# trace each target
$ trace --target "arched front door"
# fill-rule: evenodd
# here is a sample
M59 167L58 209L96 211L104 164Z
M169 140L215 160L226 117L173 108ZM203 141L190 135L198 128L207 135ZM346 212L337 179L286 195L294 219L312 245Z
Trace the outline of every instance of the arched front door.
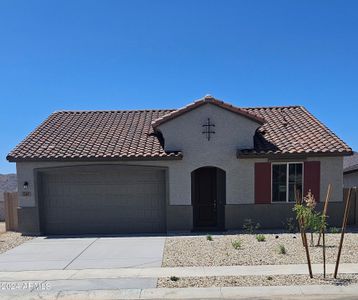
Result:
M225 230L225 198L226 176L225 171L215 167L203 167L193 171L191 175L192 177L192 197L194 230Z

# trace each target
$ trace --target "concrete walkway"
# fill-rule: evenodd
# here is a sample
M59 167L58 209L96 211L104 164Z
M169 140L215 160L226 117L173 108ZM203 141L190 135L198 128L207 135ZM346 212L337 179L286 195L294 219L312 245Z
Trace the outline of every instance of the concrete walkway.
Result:
M54 270L43 270L15 272L0 272L0 282L9 281L21 281L28 280L39 281L72 280L101 279L132 278L152 278L176 276L181 277L223 276L274 275L308 274L307 264L296 264L294 265L276 265L242 266L228 266L206 267L175 267L171 268L167 267L145 268L118 268L106 269ZM358 273L358 264L341 264L339 268L339 273ZM322 274L322 264L313 264L312 269L314 274ZM334 264L327 264L327 274L332 274L334 270Z
M149 289L128 289L106 290L78 291L46 292L33 292L29 294L18 292L1 294L1 300L13 300L15 296L17 300L28 299L57 299L86 300L99 299L103 300L116 299L263 299L267 300L272 299L303 299L307 300L350 299L357 299L358 295L358 285L342 286L337 286L307 285L305 286L292 286L252 287L234 287L212 288L189 288L169 289L165 288Z
M49 284L51 292L74 290L85 290L131 288L141 289L148 288L156 288L157 278L149 276L145 278L134 276L125 275L125 270L132 268L161 267L165 237L150 236L142 237L123 237L116 237L39 237L27 242L0 255L0 300L3 293L10 288L9 281L15 286L15 290L23 289L31 292L31 286L27 286L27 282L21 282L27 280L29 285L38 284ZM108 276L106 271L118 268L123 270L123 276ZM89 275L79 279L70 277L80 271L93 270Z

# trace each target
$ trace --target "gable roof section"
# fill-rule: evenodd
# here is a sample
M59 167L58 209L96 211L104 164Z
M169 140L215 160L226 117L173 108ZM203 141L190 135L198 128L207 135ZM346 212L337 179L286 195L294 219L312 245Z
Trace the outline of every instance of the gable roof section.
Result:
M358 172L358 152L354 152L352 156L345 157L344 159L343 166L343 170L345 174L356 172Z
M171 110L145 110L143 111L70 111L55 112L36 129L7 156L8 161L65 160L84 160L139 159L181 159L181 153L166 153L163 149L157 137L152 134L151 122L163 115L167 114Z
M255 115L265 118L267 122L257 130L254 139L254 149L242 149L237 152L239 157L263 155L297 155L301 154L306 155L308 154L313 155L351 155L352 149L303 107L301 106L288 106L286 107L273 107L251 108L243 108Z
M208 95L203 98L196 101L184 107L177 110L171 112L155 120L152 124L153 128L155 129L160 125L176 118L203 105L210 103L221 108L243 116L260 124L261 126L265 121L265 119L248 111L232 105L219 100L209 95Z
M8 161L98 160L119 160L182 159L182 152L165 152L158 136L154 133L152 125L157 126L167 120L177 116L176 112L184 113L182 108L178 110L146 110L124 111L66 111L56 112L51 115L7 156ZM301 106L281 107L239 108L240 114L261 122L266 121L257 131L254 137L255 149L238 149L238 157L243 157L273 155L350 155L353 150ZM236 108L215 101L215 105L224 105L226 109L232 110Z

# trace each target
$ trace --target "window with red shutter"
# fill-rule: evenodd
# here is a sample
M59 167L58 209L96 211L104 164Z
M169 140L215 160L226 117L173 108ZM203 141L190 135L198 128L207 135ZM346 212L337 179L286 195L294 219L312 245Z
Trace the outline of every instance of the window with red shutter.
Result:
M271 163L255 163L255 204L270 204L271 202Z
M303 162L279 162L277 163L272 163L272 202L296 202L295 190L302 196L303 174Z
M316 201L319 202L320 200L320 161L308 161L304 163L304 195L308 195L307 194L310 189L314 196Z

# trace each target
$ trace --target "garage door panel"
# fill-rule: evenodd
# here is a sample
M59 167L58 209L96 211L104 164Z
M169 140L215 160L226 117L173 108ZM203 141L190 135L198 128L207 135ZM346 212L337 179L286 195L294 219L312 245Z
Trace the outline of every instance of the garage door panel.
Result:
M89 168L66 168L62 170L53 170L42 173L42 193L40 201L42 201L43 227L47 234L119 233L146 232L165 232L165 212L166 208L165 197L165 175L163 170L151 168L101 166L96 166L94 171Z

